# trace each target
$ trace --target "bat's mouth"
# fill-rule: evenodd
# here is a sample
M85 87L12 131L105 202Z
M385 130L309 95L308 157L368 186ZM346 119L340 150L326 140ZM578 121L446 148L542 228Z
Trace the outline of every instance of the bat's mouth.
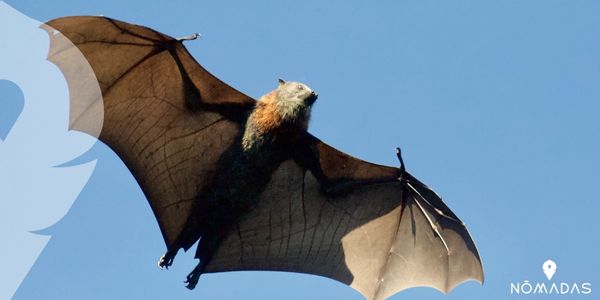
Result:
M318 94L317 94L313 91L310 95L306 100L306 102L310 105L311 105L317 100L318 96Z

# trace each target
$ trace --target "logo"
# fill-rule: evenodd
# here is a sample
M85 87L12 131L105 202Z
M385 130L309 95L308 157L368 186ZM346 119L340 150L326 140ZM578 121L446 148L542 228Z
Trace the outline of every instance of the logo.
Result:
M531 282L528 280L524 280L520 282L510 284L510 293L520 295L540 294L569 295L588 295L592 293L592 286L590 282L551 282L558 269L557 263L550 259L547 259L542 265L542 270L544 274L549 282Z
M550 259L545 262L544 263L542 268L544 273L548 279L549 280L551 280L555 273L556 273L557 267L556 263Z
M0 247L0 257L6 258L0 273L0 299L11 299L18 288L51 238L50 232L45 231L65 216L91 176L96 164L95 159L84 156L95 144L102 126L103 116L100 87L91 67L81 52L64 36L48 26L28 17L0 0L0 99L0 183L0 239L7 242Z

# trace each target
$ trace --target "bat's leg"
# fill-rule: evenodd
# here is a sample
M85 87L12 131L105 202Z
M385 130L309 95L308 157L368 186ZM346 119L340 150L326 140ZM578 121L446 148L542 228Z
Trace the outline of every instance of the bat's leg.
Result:
M158 263L158 267L161 269L165 268L168 269L172 264L175 257L177 253L177 250L169 250L159 259Z
M187 283L187 289L194 289L197 284L200 277L204 271L206 266L210 261L215 253L224 235L228 231L223 229L228 228L224 225L220 229L216 230L216 232L212 234L207 234L201 238L197 250L196 257L200 259L199 263L187 277L185 283Z
M203 272L206 265L206 261L205 260L201 260L198 264L193 270L186 278L185 284L186 282L187 284L187 288L191 290L194 289L198 282L200 277Z

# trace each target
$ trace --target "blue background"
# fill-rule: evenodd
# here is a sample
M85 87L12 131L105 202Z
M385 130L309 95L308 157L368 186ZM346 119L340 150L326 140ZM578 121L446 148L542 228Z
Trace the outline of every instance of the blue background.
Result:
M483 286L473 282L461 285L447 296L431 289L417 288L401 292L391 299L510 299L510 282L548 282L541 271L542 262L551 257L559 266L553 282L591 282L593 289L600 278L598 251L600 244L596 214L599 210L600 148L600 1L381 1L373 4L365 1L213 1L49 1L23 0L6 2L40 22L66 15L103 15L148 26L175 37L200 32L203 39L185 44L191 52L210 72L255 98L274 88L278 77L305 82L321 95L314 109L310 131L335 147L363 159L382 164L397 165L394 148L401 145L409 170L436 190L468 226L483 258L486 281ZM53 237L14 297L20 299L363 299L359 293L333 280L309 275L268 272L241 272L203 275L195 291L186 290L182 281L195 264L192 253L180 254L169 272L157 270L156 262L165 249L157 224L139 187L114 152L99 143L87 156L98 161L96 171L67 216L45 232ZM545 299L566 299L570 296L541 296Z

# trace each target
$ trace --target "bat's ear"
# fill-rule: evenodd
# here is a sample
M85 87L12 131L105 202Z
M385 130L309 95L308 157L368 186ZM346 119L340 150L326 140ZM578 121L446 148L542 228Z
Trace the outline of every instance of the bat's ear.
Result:
M286 82L286 81L280 78L278 80L279 86L281 86L285 84Z

